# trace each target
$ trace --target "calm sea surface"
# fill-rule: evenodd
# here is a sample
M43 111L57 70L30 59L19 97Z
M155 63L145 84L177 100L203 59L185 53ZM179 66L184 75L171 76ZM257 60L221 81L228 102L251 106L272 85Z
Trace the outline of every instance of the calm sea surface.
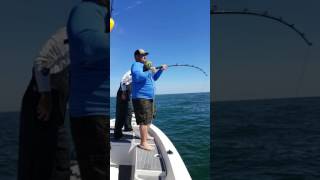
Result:
M288 99L258 100L248 101L219 102L214 105L213 147L212 151L213 157L213 162L211 172L213 180L320 180L320 98L290 98Z

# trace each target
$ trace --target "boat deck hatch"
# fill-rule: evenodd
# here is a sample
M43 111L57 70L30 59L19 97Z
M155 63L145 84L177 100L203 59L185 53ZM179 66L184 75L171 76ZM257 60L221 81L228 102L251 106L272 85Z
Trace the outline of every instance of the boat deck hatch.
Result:
M151 151L142 150L142 149L137 147L137 170L144 170L161 171L161 173L164 169L162 163L162 161L157 148L153 148L155 149Z
M135 164L135 177L137 177L141 179L151 180L155 179L156 180L162 179L166 174L165 170L164 163L161 156L161 152L159 152L158 148L154 140L155 139L151 139L147 142L155 148L151 151L147 151L142 149L137 146L136 145L135 152L135 157L136 155ZM140 139L136 139L134 143L139 144L140 143Z

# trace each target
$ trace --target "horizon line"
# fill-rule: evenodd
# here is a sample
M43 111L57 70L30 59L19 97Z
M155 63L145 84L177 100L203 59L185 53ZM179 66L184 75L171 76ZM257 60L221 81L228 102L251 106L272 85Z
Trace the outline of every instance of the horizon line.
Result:
M190 94L205 93L210 93L210 91L201 91L199 92L190 92L178 93L180 92L174 93L162 93L156 94L156 96L163 95L169 95L184 94ZM109 96L113 98L117 96Z
M215 100L211 98L211 102L231 102L248 101L254 101L271 100L276 100L287 99L291 99L308 98L320 98L320 96L299 96L301 97L293 96L288 96L286 97L276 97L260 98L256 98L240 99L229 99L219 100Z
M210 93L210 91L205 91L201 92L194 92L180 93L162 93L164 94L160 93L162 94L158 94L155 96L164 95L168 95L183 94L189 94L204 93ZM0 113L7 113L16 112L20 112L20 109L14 109L12 110L8 109L10 110L0 111ZM110 98L114 98L117 96L110 96Z

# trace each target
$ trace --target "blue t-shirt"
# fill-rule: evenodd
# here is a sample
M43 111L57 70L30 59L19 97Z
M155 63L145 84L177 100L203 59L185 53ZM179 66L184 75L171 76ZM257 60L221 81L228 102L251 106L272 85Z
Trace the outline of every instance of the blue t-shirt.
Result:
M155 81L159 78L162 73L162 70L158 70L154 75L151 71L147 71L143 72L143 64L139 62L135 62L132 66L131 68L132 78L132 99L154 99L155 93L155 88L154 81Z
M69 109L71 117L77 117L97 115L101 115L105 116L109 115L109 66L110 52L109 48L110 46L109 39L110 41L109 30L109 19L107 9L105 6L92 2L86 1L79 4L72 10L68 20L67 29L69 41L70 53L70 96Z

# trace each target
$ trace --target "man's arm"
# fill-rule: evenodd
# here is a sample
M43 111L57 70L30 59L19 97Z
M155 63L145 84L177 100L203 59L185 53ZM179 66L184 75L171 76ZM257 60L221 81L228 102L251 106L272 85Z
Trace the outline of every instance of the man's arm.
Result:
M41 92L48 92L52 89L50 87L49 76L49 65L54 63L53 62L53 61L58 58L58 52L54 51L57 41L56 41L52 38L50 38L45 44L42 48L38 56L35 60L34 63L34 68L35 78L37 83L38 91ZM48 71L47 74L44 74L44 70L46 69Z
M161 75L163 71L164 70L159 69L153 76L154 81L157 81L158 79Z
M148 71L144 72L143 73L143 68L140 67L135 64L134 63L131 70L132 74L132 77L133 81L138 82L145 81L147 78L149 73Z
M120 86L121 88L122 93L123 92L126 91L126 85L123 83L122 82Z
M168 65L164 64L160 66L162 67L153 75L153 78L155 81L158 80L158 79L161 75L163 71L168 69Z
M131 70L130 70L126 72L123 76L121 80L120 86L122 91L126 91L127 89L127 87L126 86L132 82Z
M68 25L68 31L71 39L73 39L73 43L78 43L83 49L79 49L83 54L85 58L84 63L87 64L96 63L96 61L105 61L105 59L109 58L110 54L109 49L110 46L109 41L110 38L109 33L106 32L106 27L105 14L107 10L101 6L94 3L88 3L90 2L80 5L73 11L70 19Z
M37 107L38 119L43 119L41 120L47 121L49 118L50 113L51 109L51 94L50 96L51 91L50 82L49 73L44 75L41 69L36 69L38 68L34 67L34 70L36 82L38 89L39 94L40 92L40 98Z
M43 75L43 73L37 69L35 67L34 70L35 76L37 87L38 87L38 91L41 93L43 92L47 92L51 91L50 80L49 75Z

